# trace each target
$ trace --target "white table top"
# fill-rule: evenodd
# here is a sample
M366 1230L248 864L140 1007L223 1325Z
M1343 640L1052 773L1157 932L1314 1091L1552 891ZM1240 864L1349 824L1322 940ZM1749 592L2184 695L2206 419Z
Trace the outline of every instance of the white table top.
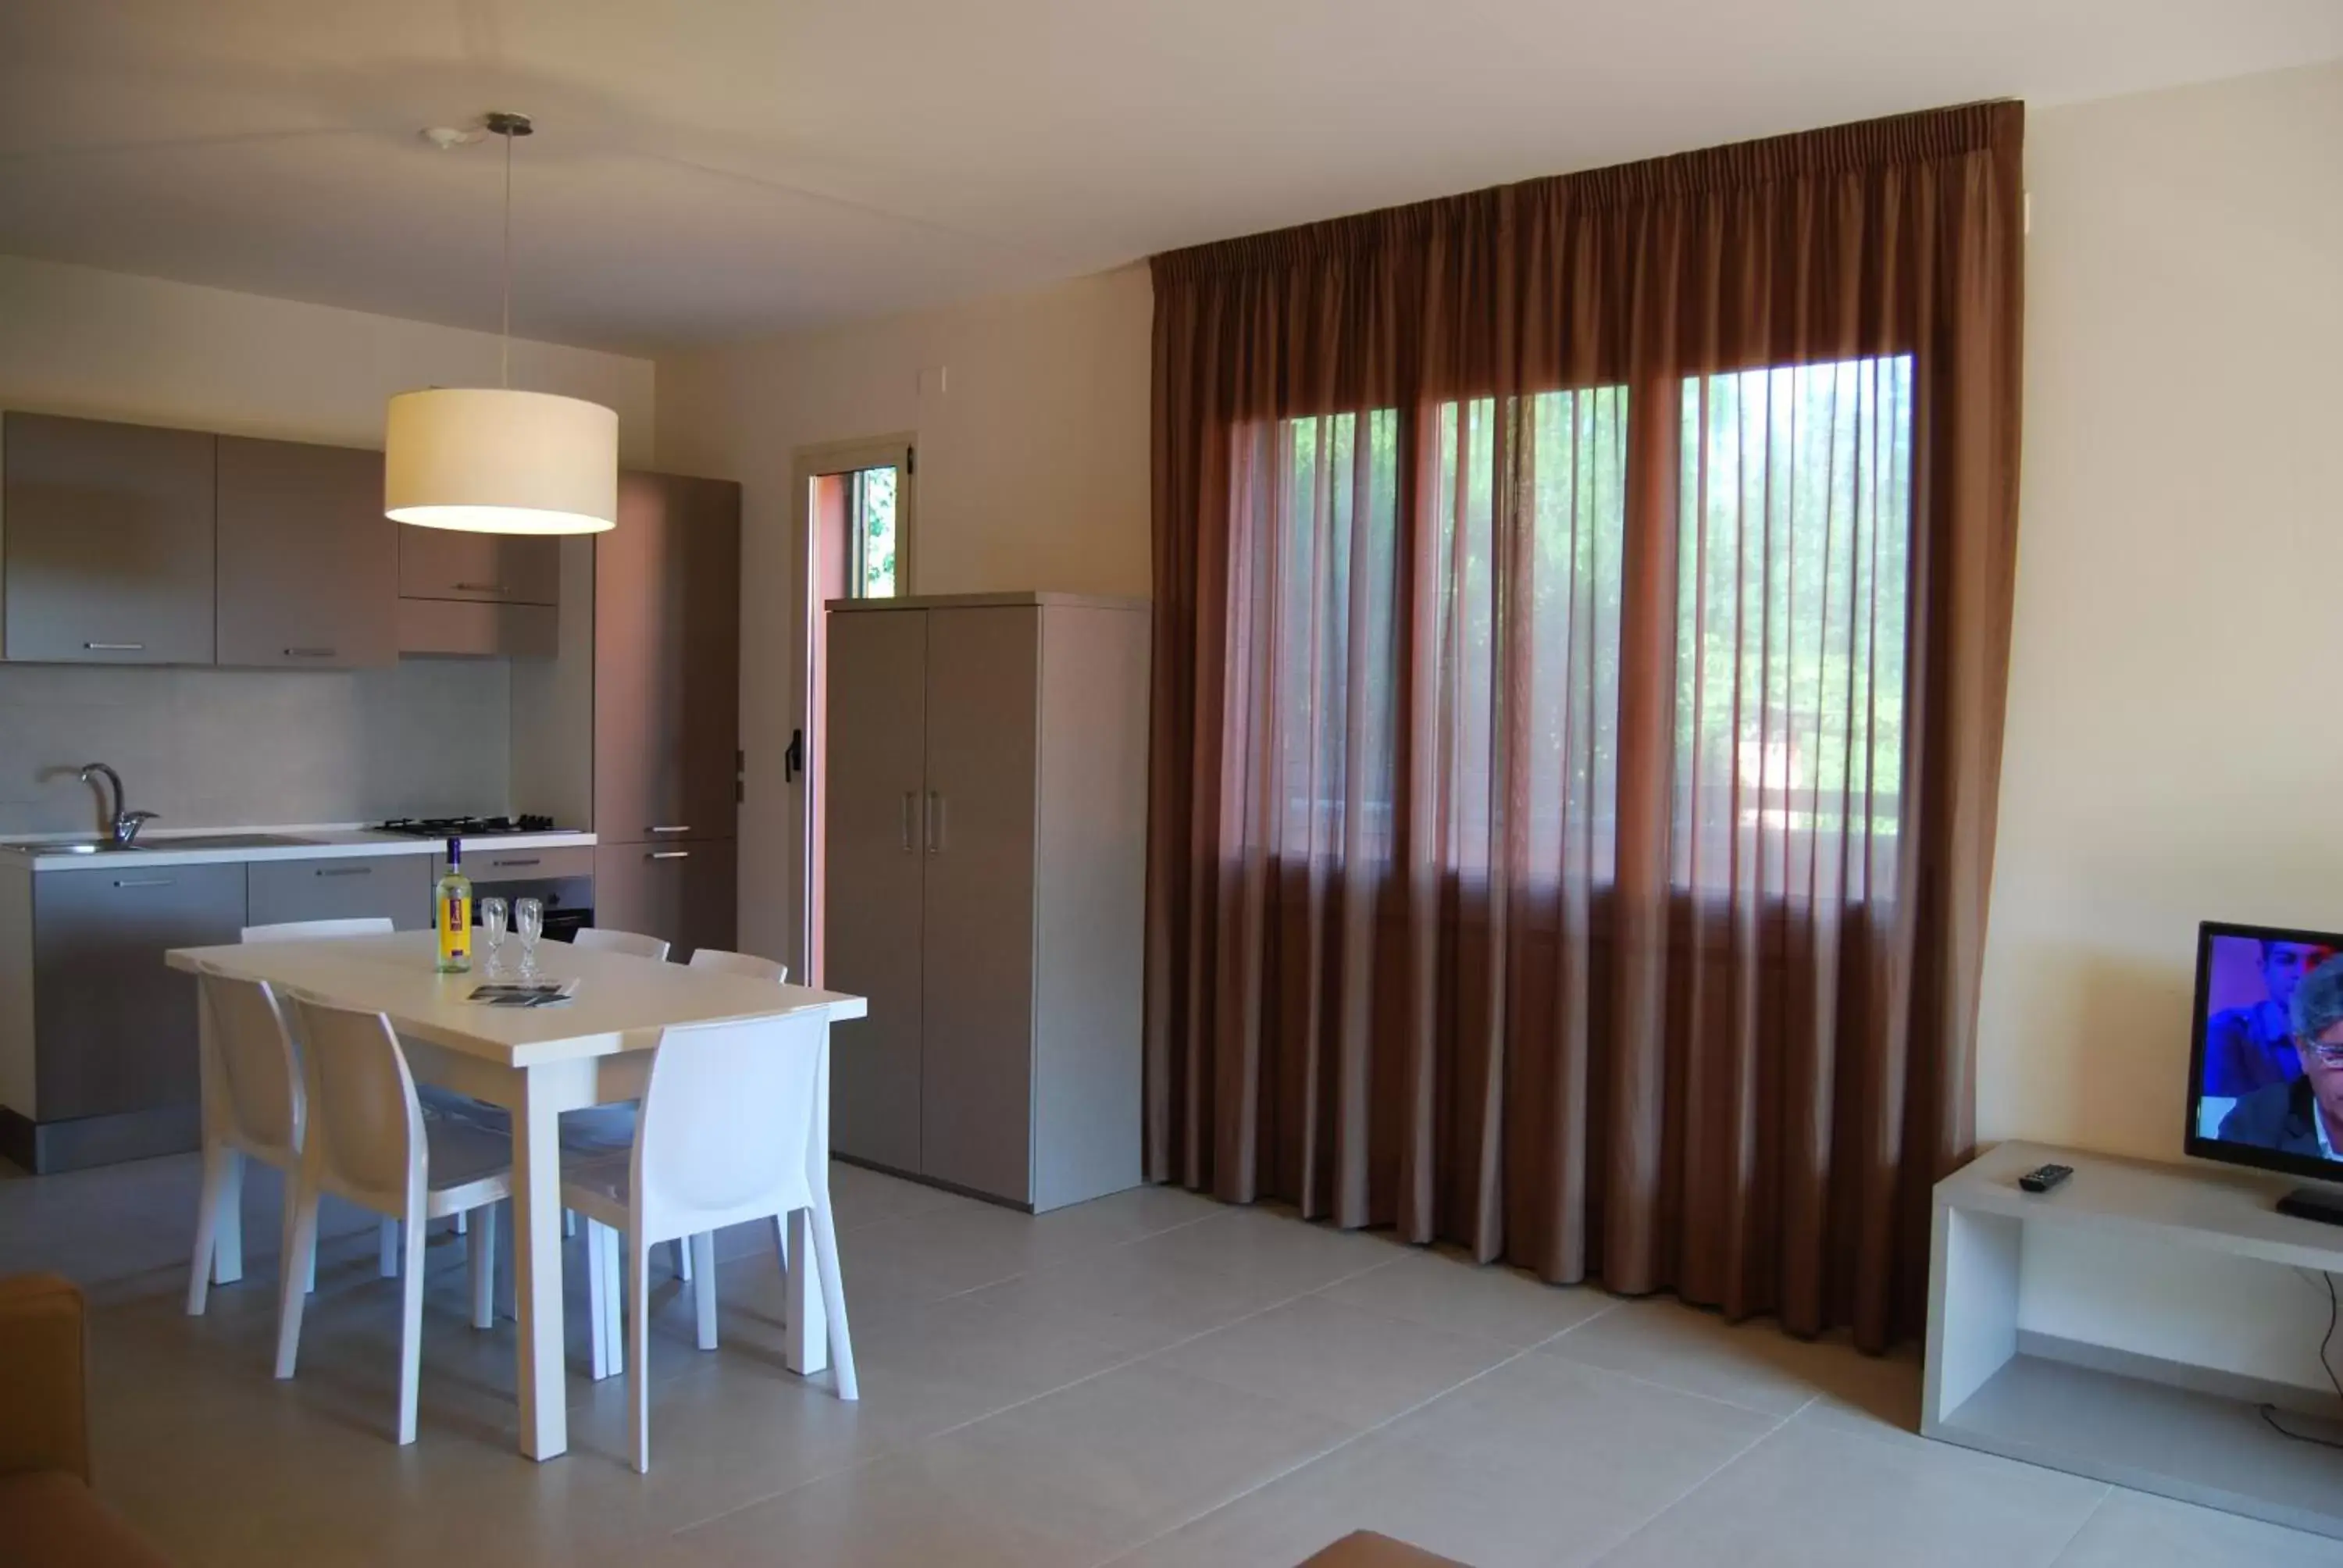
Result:
M487 978L480 964L469 974L442 975L434 970L434 933L416 930L390 935L173 950L165 956L169 967L191 972L205 967L387 1015L401 1034L516 1068L653 1048L663 1027L822 1012L833 1020L865 1017L867 999L596 950L547 940L537 949L542 979L579 979L578 995L563 1005L533 1009L493 1008L465 1000Z

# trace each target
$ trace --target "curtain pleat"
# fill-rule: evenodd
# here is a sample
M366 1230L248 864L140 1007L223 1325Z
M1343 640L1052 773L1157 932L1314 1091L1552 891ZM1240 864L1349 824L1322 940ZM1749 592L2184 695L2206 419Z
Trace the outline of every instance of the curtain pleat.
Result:
M1147 1170L1237 1201L1276 1196L1342 1226L1374 1225L1631 1293L1661 1290L1808 1333L1844 1324L1875 1349L1914 1327L1926 1289L1928 1187L1970 1152L1976 999L1992 848L2015 549L2022 285L2020 106L1993 103L1893 118L1477 193L1157 256L1153 442L1156 616L1147 940Z

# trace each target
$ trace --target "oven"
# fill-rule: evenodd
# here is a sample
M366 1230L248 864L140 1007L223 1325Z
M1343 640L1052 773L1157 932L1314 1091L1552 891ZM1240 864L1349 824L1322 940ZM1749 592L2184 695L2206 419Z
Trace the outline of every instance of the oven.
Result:
M591 849L497 849L492 839L468 839L464 841L464 869L474 889L474 922L478 924L478 900L490 896L511 901L525 898L538 899L544 910L544 936L569 942L578 930L594 925Z

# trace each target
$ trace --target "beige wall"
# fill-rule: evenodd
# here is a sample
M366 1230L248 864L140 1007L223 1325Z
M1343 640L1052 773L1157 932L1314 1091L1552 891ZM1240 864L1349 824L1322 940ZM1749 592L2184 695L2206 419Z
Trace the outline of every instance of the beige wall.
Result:
M510 675L501 661L404 660L387 669L348 673L0 667L0 832L85 828L94 819L95 798L69 771L95 756L123 767L136 804L165 811L174 827L358 820L401 813L570 808L570 795L522 781L525 799L511 799L511 692L543 694L553 666L525 666ZM0 256L0 406L379 447L384 403L395 392L428 385L489 381L498 374L494 335ZM653 367L649 360L528 342L514 343L515 384L588 397L618 409L626 458L648 463L653 445ZM537 771L574 782L587 763L574 723L558 736L576 765ZM547 748L525 747L525 766Z
M749 779L741 817L741 941L750 951L793 952L783 895L790 884L793 796L781 783L780 754L793 728L789 608L798 591L789 487L794 452L803 447L911 430L918 437L916 590L927 594L1034 588L1146 595L1149 586L1149 344L1152 294L1143 267L1129 267L1022 296L743 346L665 357L659 362L659 464L662 468L737 479L744 485L742 732Z
M0 406L213 429L240 434L380 447L384 403L394 393L433 385L495 385L499 367L496 335L25 258L0 256ZM518 340L512 347L514 385L590 398L618 410L624 459L648 463L653 442L653 367L647 359Z
M2343 65L2036 112L2028 127L2029 242L2025 477L2009 717L1978 1054L1978 1125L1983 1139L2035 1138L2169 1161L2180 1159L2196 921L2218 917L2343 930L2343 844L2333 806L2343 791L2343 733L2326 687L2343 644ZM2197 1260L2130 1243L2028 1250L2026 1326L2324 1387L2313 1351L2327 1310L2324 1293L2272 1267Z

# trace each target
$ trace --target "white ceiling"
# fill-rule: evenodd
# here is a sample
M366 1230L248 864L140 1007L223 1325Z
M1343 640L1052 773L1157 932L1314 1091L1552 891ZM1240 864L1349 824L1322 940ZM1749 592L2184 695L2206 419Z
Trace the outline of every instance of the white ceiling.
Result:
M746 337L1046 282L1180 246L1501 182L1902 110L2005 95L2045 105L2343 56L2343 0L5 0L0 6L0 250L464 326L495 326L499 147L435 151L417 133L507 106L538 117L516 160L516 331L558 341L631 348Z

